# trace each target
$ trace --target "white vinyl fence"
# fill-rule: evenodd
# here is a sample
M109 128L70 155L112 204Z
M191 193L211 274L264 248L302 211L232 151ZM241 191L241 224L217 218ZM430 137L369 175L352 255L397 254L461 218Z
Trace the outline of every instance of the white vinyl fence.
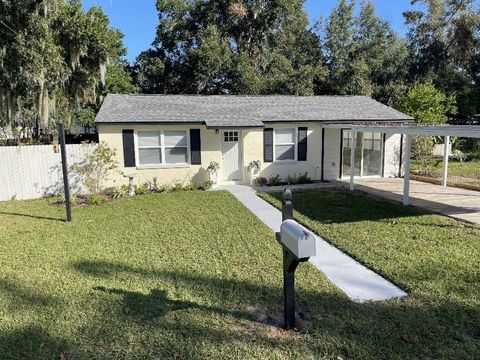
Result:
M63 181L60 148L59 144L56 148L52 145L37 145L33 146L24 146L0 147L0 201L9 200L13 198L18 199L33 199L45 196L59 194L63 192ZM67 162L70 169L73 164L80 164L85 162L88 155L94 149L96 145L81 145L66 145L67 151ZM69 171L69 177L71 192L72 194L84 192L81 178L77 176L71 171Z

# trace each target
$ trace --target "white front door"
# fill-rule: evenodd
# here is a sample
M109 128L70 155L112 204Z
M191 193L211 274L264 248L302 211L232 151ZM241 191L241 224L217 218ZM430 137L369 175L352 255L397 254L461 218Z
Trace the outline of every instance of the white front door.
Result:
M222 141L222 160L221 171L223 175L223 180L231 181L236 180L241 180L242 172L241 173L240 157L239 131L224 131Z

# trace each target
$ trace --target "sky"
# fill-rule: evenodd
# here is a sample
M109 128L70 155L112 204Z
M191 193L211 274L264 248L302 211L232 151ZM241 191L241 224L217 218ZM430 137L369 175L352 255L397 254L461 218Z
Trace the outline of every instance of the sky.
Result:
M154 39L156 26L158 21L155 6L155 0L82 0L85 9L89 8L93 5L101 6L109 16L112 26L120 29L125 35L125 43L128 52L127 59L132 63L140 52L149 48ZM406 33L406 28L403 21L402 12L410 8L410 0L373 0L377 8L377 14L382 18L390 22L394 30L402 34ZM307 0L305 7L311 21L313 22L321 17L327 17L330 13L333 7L337 4L338 0Z

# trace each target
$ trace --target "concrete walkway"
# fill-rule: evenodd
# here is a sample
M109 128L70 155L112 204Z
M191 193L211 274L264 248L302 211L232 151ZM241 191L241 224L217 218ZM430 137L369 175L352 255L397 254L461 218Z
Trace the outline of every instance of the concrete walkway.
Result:
M452 187L445 187L438 185L411 180L410 183L410 204L416 207L422 208L463 221L480 224L480 192ZM401 202L403 194L403 179L395 178L374 178L370 179L355 179L355 189L392 200Z
M403 297L407 295L404 291L400 289L385 279L356 261L336 248L317 236L317 250L319 255L310 259L310 262L321 271L337 286L342 290L354 301L358 302L387 300L387 299ZM262 199L257 196L254 190L247 186L241 185L229 185L227 186L219 186L219 189L228 190L260 219L275 232L279 231L282 220L281 212L277 209Z

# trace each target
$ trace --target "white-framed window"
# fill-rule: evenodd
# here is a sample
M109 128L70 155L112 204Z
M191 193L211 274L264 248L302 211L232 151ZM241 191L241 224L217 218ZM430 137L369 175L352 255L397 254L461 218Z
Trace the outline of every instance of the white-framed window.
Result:
M186 130L163 130L159 131L137 131L138 164L142 166L155 165L183 165L188 163L188 136Z
M237 142L239 138L239 132L237 131L225 131L224 134L224 142Z
M283 128L281 129L274 129L274 161L296 161L296 156L297 136L295 128Z

